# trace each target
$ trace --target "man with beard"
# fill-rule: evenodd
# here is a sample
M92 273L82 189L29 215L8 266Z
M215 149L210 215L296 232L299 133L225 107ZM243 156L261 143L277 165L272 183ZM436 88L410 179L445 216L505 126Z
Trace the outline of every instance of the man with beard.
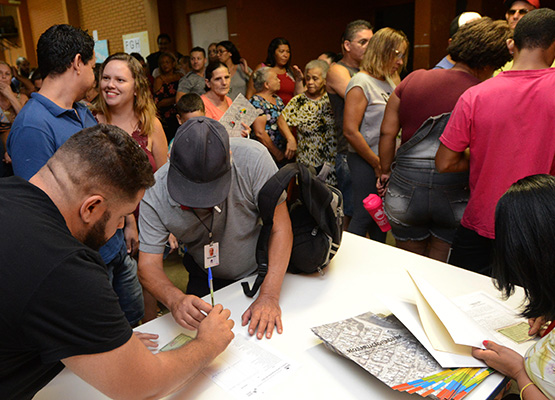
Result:
M28 182L20 177L4 178L0 185L0 224L3 228L0 232L0 334L3 339L0 345L0 390L3 399L30 399L66 366L87 382L112 398L160 398L180 388L225 349L233 337L229 311L217 305L199 326L197 339L180 349L153 355L131 330L109 281L107 269L96 250L123 225L124 218L135 210L146 189L154 184L152 169L145 153L127 133L115 126L99 125L80 131L67 140L47 163ZM31 249L23 249L26 243L33 243Z
M37 46L37 55L39 68L43 76L43 85L38 93L33 93L30 99L15 119L8 138L7 147L12 163L15 175L28 179L34 175L69 137L82 129L96 125L97 121L87 107L79 103L94 83L95 79L93 69L95 64L94 41L92 37L82 30L69 25L53 25L40 36ZM137 263L131 256L138 250L138 234L134 215L129 215L126 219L125 230L118 229L115 234L99 251L108 268L110 279L119 298L120 304L132 326L136 326L144 314L144 304L141 286L137 277Z

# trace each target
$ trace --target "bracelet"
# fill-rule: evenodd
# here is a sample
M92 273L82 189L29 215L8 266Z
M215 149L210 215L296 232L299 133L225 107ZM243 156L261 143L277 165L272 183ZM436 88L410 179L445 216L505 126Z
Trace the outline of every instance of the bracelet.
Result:
M523 400L522 396L525 389L531 385L535 385L534 384L533 382L530 382L524 386L520 391L520 399Z

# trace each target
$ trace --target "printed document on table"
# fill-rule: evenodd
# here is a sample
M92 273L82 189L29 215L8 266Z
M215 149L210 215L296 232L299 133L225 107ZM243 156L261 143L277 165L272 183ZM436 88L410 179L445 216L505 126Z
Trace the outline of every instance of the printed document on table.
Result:
M508 347L523 355L536 339L530 337L528 341L522 341L522 337L527 335L528 327L527 320L521 317L512 309L506 306L498 300L483 292L476 292L454 298L453 301L456 305L479 325L488 332L488 336L483 339L491 340ZM526 331L520 334L516 339L513 331L512 339L500 332L509 330L511 326L514 332L517 328Z
M265 393L299 367L273 350L264 342L258 340L255 336L247 337L237 333L234 339L225 351L212 362L208 367L203 370L203 374L209 378L215 383L238 399L254 398L258 395Z

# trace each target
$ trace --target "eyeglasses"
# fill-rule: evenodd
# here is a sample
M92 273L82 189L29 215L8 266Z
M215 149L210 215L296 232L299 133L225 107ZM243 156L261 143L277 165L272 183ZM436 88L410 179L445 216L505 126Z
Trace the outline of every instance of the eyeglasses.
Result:
M227 52L227 50L223 50L219 49L221 50L216 50L216 54L223 54Z
M398 59L403 59L405 55L405 53L399 52L401 51L395 49L394 51L395 53L395 57Z
M526 9L511 9L507 11L507 13L509 16L513 16L514 15L518 12L521 16L526 14L530 11Z

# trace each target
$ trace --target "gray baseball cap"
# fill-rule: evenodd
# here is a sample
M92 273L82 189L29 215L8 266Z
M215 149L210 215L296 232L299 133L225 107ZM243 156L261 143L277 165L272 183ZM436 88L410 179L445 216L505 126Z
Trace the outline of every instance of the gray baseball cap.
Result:
M184 206L195 208L209 208L220 204L227 198L231 183L231 169L229 136L225 128L218 121L205 117L195 117L180 126L176 134L170 155L170 164L167 179L167 183L169 194L173 200Z

